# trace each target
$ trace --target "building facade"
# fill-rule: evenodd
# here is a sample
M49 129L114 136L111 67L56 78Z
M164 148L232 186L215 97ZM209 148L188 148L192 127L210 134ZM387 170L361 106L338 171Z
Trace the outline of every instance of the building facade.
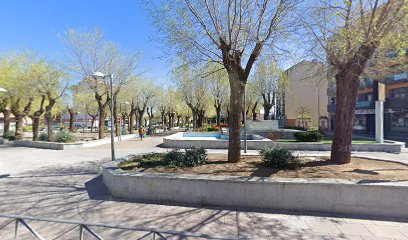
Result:
M383 63L382 67L386 66L391 70L381 69L385 74L380 73L376 76L363 75L358 92L356 106L355 105L354 127L354 134L375 137L375 103L378 92L378 82L383 83L385 87L384 118L384 135L386 139L396 140L408 142L408 63L404 60L399 64L399 68L396 68L396 64L389 64ZM336 107L335 90L334 83L328 87L328 104L327 108L329 113L329 128L332 132L334 128L335 111ZM397 69L393 72L392 69Z
M284 127L293 127L316 128L318 127L323 130L328 128L327 97L326 93L328 84L327 73L326 67L321 62L303 60L285 71L288 77L288 83L282 96L277 101L277 116L283 121L281 121Z

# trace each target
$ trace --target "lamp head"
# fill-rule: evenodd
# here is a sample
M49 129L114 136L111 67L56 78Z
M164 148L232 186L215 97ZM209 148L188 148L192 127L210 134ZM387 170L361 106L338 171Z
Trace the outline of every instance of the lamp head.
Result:
M94 72L96 73L92 74L93 77L98 78L104 78L105 76L106 75L101 72Z

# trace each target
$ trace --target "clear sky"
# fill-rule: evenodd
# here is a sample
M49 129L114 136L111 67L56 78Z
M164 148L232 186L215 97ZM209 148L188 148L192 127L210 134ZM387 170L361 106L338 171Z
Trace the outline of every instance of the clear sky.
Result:
M147 17L147 11L135 0L6 0L1 2L0 25L0 52L3 53L14 50L18 51L24 48L36 52L41 56L51 59L56 59L63 55L63 46L59 39L58 34L63 34L66 29L73 28L85 31L90 31L97 27L104 32L106 38L117 43L125 50L138 50L143 52L143 66L148 76L157 82L169 81L168 73L169 69L165 61L160 59L163 55L158 44L150 39L157 33Z

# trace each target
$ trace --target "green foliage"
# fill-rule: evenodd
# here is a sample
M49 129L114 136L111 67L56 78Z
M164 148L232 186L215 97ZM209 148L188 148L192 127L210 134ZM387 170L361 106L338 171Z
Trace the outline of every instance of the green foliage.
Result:
M15 139L15 132L13 131L9 131L4 134L4 138L9 140L10 141L14 141Z
M175 149L166 154L164 158L164 163L169 166L176 167L192 167L201 165L205 164L207 159L207 155L205 149L201 147L198 148L186 149L184 153L179 150L180 149Z
M320 132L316 131L308 131L306 132L300 132L293 134L293 135L297 141L302 142L317 142L321 141L324 136Z
M215 131L219 131L220 130L218 126L211 126L207 127L207 129L208 132Z
M267 166L279 169L296 169L300 167L301 162L298 157L294 156L292 151L287 149L288 148L280 147L275 147L271 148L264 148L258 151L263 157L263 163Z
M54 135L54 140L55 142L68 143L74 142L76 141L76 137L72 134L69 132L64 131L60 131Z
M48 141L48 134L46 133L40 133L39 138L40 141Z
M31 132L32 130L32 126L23 126L23 132Z
M126 128L122 128L121 131L121 135L127 135L128 134L128 130Z
M154 167L158 166L165 165L164 162L165 153L150 153L140 156L140 161L139 166L142 167Z

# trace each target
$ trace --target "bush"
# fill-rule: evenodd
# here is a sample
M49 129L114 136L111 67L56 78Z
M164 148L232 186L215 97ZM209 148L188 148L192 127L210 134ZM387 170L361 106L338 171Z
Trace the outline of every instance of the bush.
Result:
M40 141L48 141L48 134L46 133L40 133L39 138Z
M219 131L220 130L218 126L209 126L209 128L208 126L206 130L209 132L214 131Z
M68 143L75 142L76 140L75 136L69 132L64 131L60 131L54 135L54 140L55 142Z
M5 133L4 134L4 138L9 140L10 141L14 141L15 139L15 132L13 131L9 131Z
M28 132L32 131L33 127L32 129L32 126L23 126L23 132Z
M229 125L224 123L222 123L221 122L220 127L224 128L229 127Z
M295 156L294 156L292 151L287 149L288 148L280 147L274 147L272 148L264 148L258 151L263 157L263 163L267 166L279 169L295 169L299 168L301 163L299 159Z
M128 132L127 128L122 128L121 131L121 135L127 135L128 133Z
M149 154L142 155L140 158L140 167L154 167L164 165L164 160L165 154L163 153L147 153Z
M176 167L192 167L201 165L205 164L207 159L207 155L205 149L201 147L199 148L186 149L184 153L182 152L178 149L173 150L166 154L163 160L164 164L169 166Z
M294 133L293 135L297 141L302 142L317 142L321 141L324 136L320 132L316 131L308 131L306 132L302 132Z

